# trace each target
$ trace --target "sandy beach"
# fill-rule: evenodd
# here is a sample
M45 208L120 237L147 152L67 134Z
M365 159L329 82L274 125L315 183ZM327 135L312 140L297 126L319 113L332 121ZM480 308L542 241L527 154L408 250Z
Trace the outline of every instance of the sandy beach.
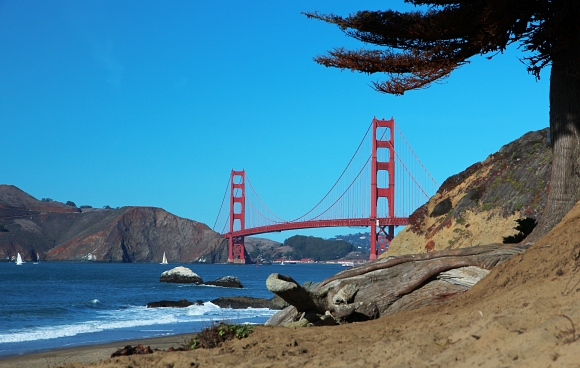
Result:
M156 349L164 350L170 347L179 347L186 339L190 338L193 334L180 334L171 336L145 339L121 341L103 344L82 346L66 348L9 357L0 357L0 368L42 368L58 366L68 363L75 362L86 364L94 363L100 360L110 358L111 354L121 347L140 344Z

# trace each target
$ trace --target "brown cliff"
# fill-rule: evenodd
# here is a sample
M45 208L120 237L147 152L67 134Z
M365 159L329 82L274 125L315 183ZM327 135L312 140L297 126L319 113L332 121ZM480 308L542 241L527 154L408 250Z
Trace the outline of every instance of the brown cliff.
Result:
M0 224L5 231L0 231L0 259L6 259L20 252L25 260L35 260L37 252L43 260L66 261L133 262L160 262L165 251L169 262L197 262L218 263L227 262L227 241L204 224L173 215L163 209L150 207L125 207L118 209L93 209L86 211L54 201L48 202L40 201L13 186L0 185Z
M452 249L492 243L501 243L504 237L516 234L516 220L528 217L539 220L546 201L549 185L552 157L548 136L550 132L546 129L527 133L520 138L506 145L483 161L472 165L462 172L448 178L441 186L436 194L424 205L415 211L409 218L409 225L394 238L386 256L414 253L423 253L435 250Z

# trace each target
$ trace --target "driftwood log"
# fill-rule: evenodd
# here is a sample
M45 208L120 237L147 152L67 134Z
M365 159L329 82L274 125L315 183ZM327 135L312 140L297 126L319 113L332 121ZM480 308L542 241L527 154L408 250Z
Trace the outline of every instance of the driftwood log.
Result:
M267 325L285 325L289 326L335 324L367 320L440 302L441 300L466 291L489 272L491 268L519 253L524 252L528 246L520 245L489 244L487 245L413 255L407 255L376 260L354 268L343 271L323 281L311 290L304 289L289 276L277 274L270 275L266 282L266 287L291 305L277 313L266 322Z

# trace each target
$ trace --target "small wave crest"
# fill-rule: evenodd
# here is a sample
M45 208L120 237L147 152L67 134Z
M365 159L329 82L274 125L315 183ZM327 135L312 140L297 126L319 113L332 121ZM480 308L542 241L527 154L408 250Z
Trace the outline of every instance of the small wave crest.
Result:
M0 332L0 344L5 343L25 342L39 340L47 340L100 332L150 326L155 329L164 329L155 326L185 323L205 322L221 320L238 321L248 318L272 316L276 311L265 309L240 309L222 308L210 302L206 302L202 305L193 305L186 308L147 308L143 306L132 306L127 308L115 310L98 310L89 315L90 320L81 320L75 323L22 329L13 329Z

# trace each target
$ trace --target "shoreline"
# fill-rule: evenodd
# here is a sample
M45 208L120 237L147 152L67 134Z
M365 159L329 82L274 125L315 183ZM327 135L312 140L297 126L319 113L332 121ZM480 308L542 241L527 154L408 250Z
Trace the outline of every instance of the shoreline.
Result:
M164 350L170 347L180 347L186 339L192 337L196 333L191 333L149 338L125 340L100 344L84 345L73 347L66 347L42 351L4 357L0 357L0 368L43 368L57 366L68 363L79 362L84 364L95 363L102 359L107 359L119 348L129 345L133 346L140 344L156 349Z

